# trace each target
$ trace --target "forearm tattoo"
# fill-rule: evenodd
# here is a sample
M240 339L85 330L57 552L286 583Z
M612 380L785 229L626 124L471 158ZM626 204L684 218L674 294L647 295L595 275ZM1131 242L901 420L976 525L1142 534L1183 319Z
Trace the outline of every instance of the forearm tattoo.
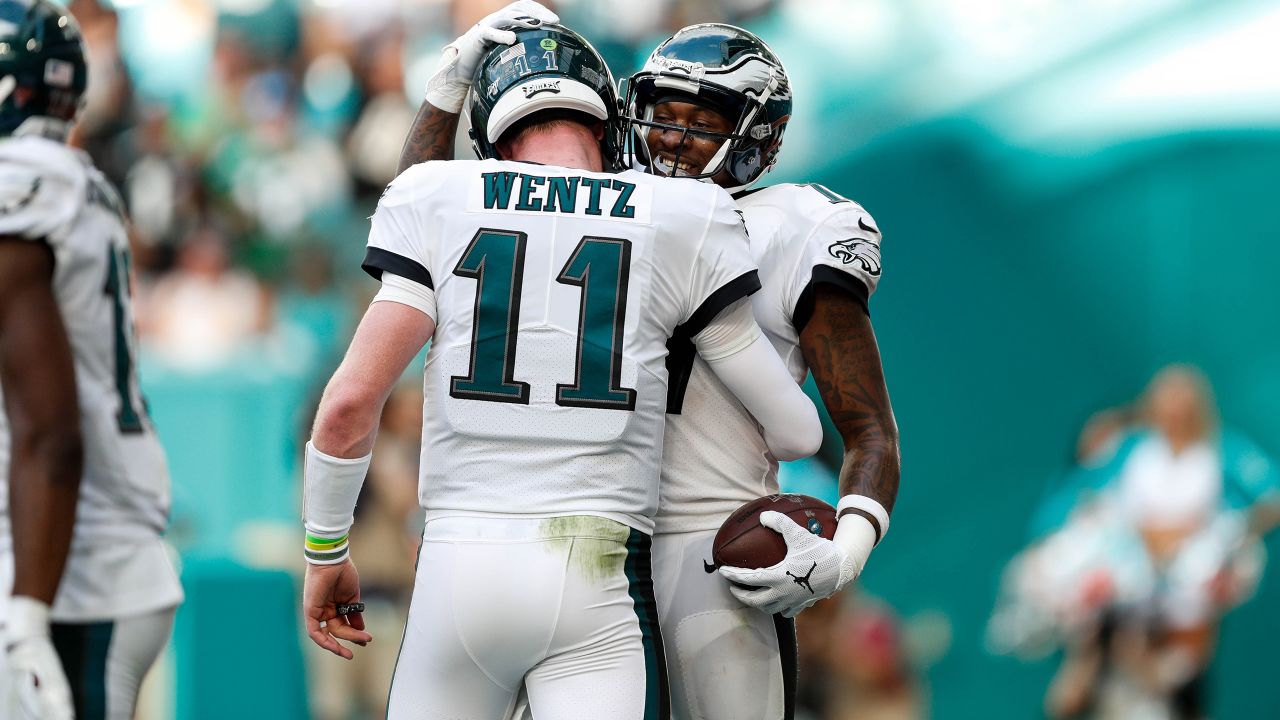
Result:
M845 454L839 478L840 495L855 493L876 499L891 513L898 493L900 469L898 434L883 373L878 347L869 317L856 298L844 291L823 284L815 289L814 311L800 338L803 355L810 368L825 406L844 440Z
M424 100L417 114L403 146L397 170L397 175L415 164L432 160L453 160L454 140L458 126L460 115L439 109Z

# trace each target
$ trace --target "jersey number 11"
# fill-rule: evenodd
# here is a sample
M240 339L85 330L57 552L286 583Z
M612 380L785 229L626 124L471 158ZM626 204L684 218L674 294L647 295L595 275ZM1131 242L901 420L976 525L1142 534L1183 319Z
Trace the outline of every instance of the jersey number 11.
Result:
M555 403L560 406L626 410L635 408L636 390L621 386L621 363L631 252L630 240L587 236L583 237L556 278L556 282L581 287L581 297L574 382L557 384ZM491 229L478 230L452 274L477 281L477 287L468 375L451 377L450 396L462 399L529 404L530 384L514 380L519 316L527 238L526 233Z

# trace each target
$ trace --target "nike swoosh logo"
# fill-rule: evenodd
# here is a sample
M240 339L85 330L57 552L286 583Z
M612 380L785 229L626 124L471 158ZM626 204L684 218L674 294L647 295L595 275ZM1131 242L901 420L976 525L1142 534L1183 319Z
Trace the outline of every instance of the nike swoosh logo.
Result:
M716 565L705 560L703 562L704 572L708 574L715 573L717 570L717 565Z
M879 230L873 226L868 225L861 217L858 220L859 227L865 231L874 233L879 234Z

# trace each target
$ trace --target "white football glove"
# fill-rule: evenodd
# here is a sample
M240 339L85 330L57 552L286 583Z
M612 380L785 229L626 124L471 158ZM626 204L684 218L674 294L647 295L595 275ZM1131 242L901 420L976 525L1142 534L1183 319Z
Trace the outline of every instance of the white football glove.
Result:
M465 98L473 83L473 77L483 56L495 44L509 45L515 43L515 33L509 27L535 28L545 23L559 23L559 16L532 0L518 0L484 18L443 50L437 69L427 84L426 101L446 112L457 113L461 111Z
M74 711L70 688L50 637L49 624L49 607L42 602L26 597L16 596L10 598L9 613L4 639L6 652L6 671L10 688L9 709L8 717L24 720L74 720Z
M810 532L782 513L770 511L760 514L760 524L782 534L788 549L786 557L776 565L760 569L747 569L725 566L718 570L730 583L730 590L741 602L770 614L780 614L790 619L804 609L834 594L859 575L875 542L875 532L870 523L858 516L848 516L851 530L856 534L849 550L837 543ZM751 590L741 586L755 586Z

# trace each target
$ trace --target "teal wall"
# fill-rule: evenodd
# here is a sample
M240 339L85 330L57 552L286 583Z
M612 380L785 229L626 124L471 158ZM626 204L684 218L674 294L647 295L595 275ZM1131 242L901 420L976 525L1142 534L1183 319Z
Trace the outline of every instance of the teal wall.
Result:
M963 122L905 129L807 176L865 204L884 231L884 278L871 305L902 440L902 488L889 541L877 551L864 582L905 614L939 608L952 619L952 649L929 673L935 718L1036 718L1053 662L1028 664L987 654L981 643L1003 563L1023 544L1029 513L1053 472L1068 459L1080 424L1092 411L1132 399L1159 366L1175 360L1202 366L1216 387L1224 420L1275 453L1280 450L1280 281L1280 224L1272 197L1279 191L1280 134L1208 133L1149 140L1071 156L1047 156L1015 149ZM1280 700L1269 659L1280 636L1280 583L1273 568L1256 600L1227 618L1213 689L1216 718L1272 718Z

